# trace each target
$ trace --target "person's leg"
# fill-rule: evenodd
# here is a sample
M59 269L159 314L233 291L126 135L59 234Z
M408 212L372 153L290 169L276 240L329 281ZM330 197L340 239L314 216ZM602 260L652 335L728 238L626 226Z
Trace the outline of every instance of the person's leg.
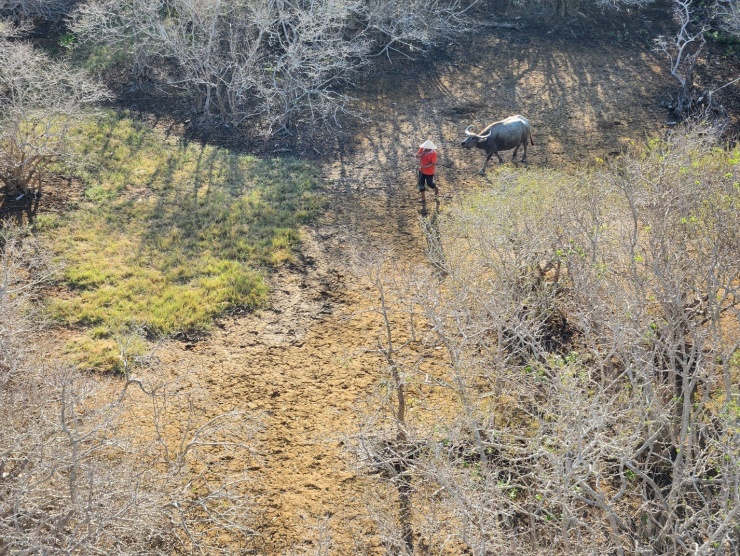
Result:
M421 195L421 197L420 202L425 203L425 181L424 176L419 170L418 173L418 189Z
M428 188L434 190L436 196L438 195L438 191L436 183L434 181L434 175L426 175L424 176L425 182Z
M439 194L439 189L437 184L434 180L434 175L430 175L432 176L429 176L430 180L430 188L434 190L436 198Z

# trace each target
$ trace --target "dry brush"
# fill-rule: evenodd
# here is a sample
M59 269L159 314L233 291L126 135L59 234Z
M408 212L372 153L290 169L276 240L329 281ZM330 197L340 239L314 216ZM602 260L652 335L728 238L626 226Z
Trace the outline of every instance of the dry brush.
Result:
M394 473L382 473L383 465L401 463L409 499L387 490L385 503L372 509L389 553L554 554L735 554L740 547L737 511L740 500L740 403L739 392L740 257L739 154L718 149L711 129L682 130L640 152L587 172L567 175L535 171L498 173L490 189L440 217L434 239L433 263L444 271L404 273L406 286L388 294L391 273L385 273L385 305L395 312L395 361L408 360L405 397L416 401L404 414L405 439L402 444L382 419L366 420L354 443L359 462L382 483L399 483ZM398 421L398 397L388 388L391 422ZM409 313L414 313L417 342L398 342L411 336ZM413 542L404 541L410 522Z

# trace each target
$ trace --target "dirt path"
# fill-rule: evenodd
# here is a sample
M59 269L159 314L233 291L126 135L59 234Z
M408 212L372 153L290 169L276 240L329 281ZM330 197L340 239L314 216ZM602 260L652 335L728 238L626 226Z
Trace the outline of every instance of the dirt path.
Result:
M367 312L369 302L349 271L349 252L355 247L372 246L391 250L399 259L424 264L424 241L420 229L420 212L413 185L413 153L417 144L429 137L440 145L439 179L443 189L442 216L449 198L490 183L475 173L482 162L481 152L463 152L459 145L465 126L480 126L512 113L525 114L533 124L536 145L530 152L530 165L565 168L621 151L630 141L664 134L666 117L660 107L672 86L659 59L650 50L650 40L656 31L641 14L627 27L589 28L590 20L549 34L524 27L524 31L488 29L472 43L449 44L434 64L397 64L361 85L357 107L370 118L324 167L324 186L331 201L324 217L306 233L304 259L275 275L271 308L259 314L224 319L208 340L192 345L172 342L159 356L168 369L192 368L194 380L207 388L221 411L241 407L261 415L265 427L259 438L264 462L250 470L257 483L260 509L258 529L264 554L279 555L308 540L307 528L318 518L331 515L333 554L350 554L354 535L372 537L360 500L365 483L344 464L338 439L351 426L355 401L369 393L382 361L372 350L379 327L374 315Z
M332 515L333 539L336 554L351 554L351 540L355 535L371 536L358 495L362 493L362 481L345 465L340 444L341 436L351 428L355 402L370 392L382 363L373 349L378 329L377 317L369 311L369 300L348 271L347 251L351 245L392 245L400 256L411 256L423 262L422 240L414 207L393 208L385 199L364 197L361 202L353 202L354 194L334 202L320 223L313 230L307 230L301 263L281 271L273 279L272 307L257 315L224 319L206 341L194 344L172 343L158 351L159 364L173 373L178 369L189 369L189 381L206 388L217 405L211 412L243 409L258 415L264 427L258 438L263 462L249 469L257 487L260 523L258 544L265 554L283 554L310 536L310 528L322 518Z

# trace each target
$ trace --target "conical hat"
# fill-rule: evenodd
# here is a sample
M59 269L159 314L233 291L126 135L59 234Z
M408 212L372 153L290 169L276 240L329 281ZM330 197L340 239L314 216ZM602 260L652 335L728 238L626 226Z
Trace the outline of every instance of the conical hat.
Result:
M419 148L423 149L427 149L434 150L437 148L431 140L427 140L422 144L421 144Z

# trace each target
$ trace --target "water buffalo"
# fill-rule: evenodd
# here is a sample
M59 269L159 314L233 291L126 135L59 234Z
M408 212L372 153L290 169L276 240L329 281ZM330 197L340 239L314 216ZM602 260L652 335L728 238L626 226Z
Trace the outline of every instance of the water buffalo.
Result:
M485 150L486 157L479 173L484 176L486 165L494 153L498 158L500 163L504 162L498 152L514 148L513 157L514 159L520 146L524 146L524 153L521 161L526 162L528 140L534 145L531 132L531 127L527 119L520 115L515 115L493 123L486 127L478 134L471 132L469 126L465 131L467 138L461 142L462 146L469 149L474 146Z

